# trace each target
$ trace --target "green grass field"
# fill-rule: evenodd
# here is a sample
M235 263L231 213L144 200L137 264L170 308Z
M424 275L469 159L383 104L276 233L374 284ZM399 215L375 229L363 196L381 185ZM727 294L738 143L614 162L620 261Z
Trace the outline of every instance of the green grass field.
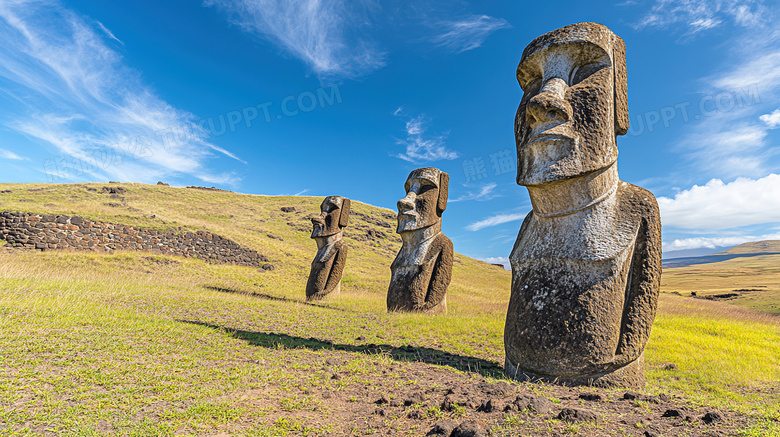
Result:
M390 211L353 201L354 215L344 235L351 248L341 296L313 304L304 302L305 277L316 246L308 237L306 214L317 211L320 199L307 197L268 197L129 184L121 207L108 207L108 195L86 190L83 185L60 186L0 184L0 189L14 192L0 199L0 210L77 214L93 219L157 228L180 227L213 231L267 255L277 269L269 271L142 253L92 253L0 250L0 435L230 435L333 435L350 434L332 418L338 408L309 393L366 388L354 394L355 401L372 397L383 388L416 383L412 365L426 362L433 372L471 372L500 380L503 360L503 328L511 274L497 267L457 254L446 315L386 314L384 302L390 263L400 244L393 232L374 223ZM670 393L699 404L741 412L755 421L741 436L780 435L780 319L770 314L723 303L677 296L666 277L657 319L646 353L649 393ZM405 429L401 418L387 418L387 428L418 436L421 430ZM364 241L359 234L368 228L385 231L388 237ZM694 282L707 274L674 274ZM281 206L296 206L296 213L281 213ZM760 278L769 264L754 271L752 279ZM664 370L665 363L676 363L678 371ZM334 350L346 358L331 362ZM728 287L744 287L736 278Z

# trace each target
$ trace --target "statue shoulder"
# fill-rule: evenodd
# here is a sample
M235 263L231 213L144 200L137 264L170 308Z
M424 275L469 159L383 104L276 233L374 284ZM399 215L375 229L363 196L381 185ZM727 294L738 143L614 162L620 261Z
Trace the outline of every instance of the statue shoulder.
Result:
M451 251L453 250L453 244L451 240L446 236L442 233L441 233L435 237L434 245L442 250Z
M656 220L660 221L660 214L658 204L656 198L649 190L626 182L621 181L618 190L619 201L621 204L621 208L632 215L641 216L652 221Z

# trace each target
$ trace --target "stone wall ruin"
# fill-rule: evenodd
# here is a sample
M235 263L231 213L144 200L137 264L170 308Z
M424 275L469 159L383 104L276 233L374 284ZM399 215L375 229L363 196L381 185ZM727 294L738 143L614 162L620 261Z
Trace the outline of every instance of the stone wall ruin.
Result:
M157 230L112 223L88 220L76 215L72 216L48 214L40 215L33 213L3 211L0 215L0 239L6 240L11 247L42 250L67 250L109 252L118 250L147 251L158 254L198 258L214 263L256 267L262 267L266 270L273 269L267 258L256 251L242 246L231 240L207 231Z

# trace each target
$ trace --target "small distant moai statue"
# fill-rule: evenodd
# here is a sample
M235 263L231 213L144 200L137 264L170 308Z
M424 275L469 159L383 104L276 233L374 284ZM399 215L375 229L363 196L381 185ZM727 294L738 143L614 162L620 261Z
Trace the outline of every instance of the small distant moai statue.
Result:
M518 163L517 184L527 187L533 207L521 227L510 257L512 268L512 287L505 328L505 375L520 380L539 380L566 385L585 385L641 388L645 385L643 352L655 317L661 274L661 224L656 200L648 190L618 180L616 135L625 135L628 125L625 43L601 23L578 23L552 31L533 40L524 50L516 75L524 93L516 115L515 128Z
M430 167L413 170L409 175L405 184L406 196L397 203L398 211L398 224L397 231L402 239L402 246L391 266L392 275L387 296L387 311L407 312L446 313L446 292L451 280L453 257L453 246L451 240L444 235L441 230L442 213L447 207L449 174L435 168Z
M337 295L340 291L341 281L347 257L348 246L343 244L343 228L348 225L351 203L349 199L339 196L327 196L321 204L321 214L312 218L313 230L311 236L316 242L318 251L312 263L306 289L307 301L318 300L330 295Z

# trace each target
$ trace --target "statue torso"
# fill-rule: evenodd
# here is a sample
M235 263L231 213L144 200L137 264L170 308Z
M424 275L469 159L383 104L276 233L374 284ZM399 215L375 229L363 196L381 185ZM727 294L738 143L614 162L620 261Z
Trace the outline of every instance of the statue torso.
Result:
M631 217L621 213L621 195L618 189L616 194L596 205L576 213L555 217L542 217L530 212L522 228L510 257L513 272L512 293L507 321L508 340L519 356L514 361L526 370L539 372L535 363L544 363L544 369L561 375L596 372L612 360L620 338L620 329L634 248L640 221L638 217Z
M311 269L307 283L307 295L312 295L316 293L320 293L324 290L333 267L334 262L343 246L343 240L339 240L330 244L326 245L319 250L311 264Z
M450 240L440 232L432 237L416 246L406 245L402 247L391 266L391 279L388 290L388 306L411 309L422 309L434 306L439 302L427 302L430 297L430 285L437 262L443 250L451 251L452 244Z

